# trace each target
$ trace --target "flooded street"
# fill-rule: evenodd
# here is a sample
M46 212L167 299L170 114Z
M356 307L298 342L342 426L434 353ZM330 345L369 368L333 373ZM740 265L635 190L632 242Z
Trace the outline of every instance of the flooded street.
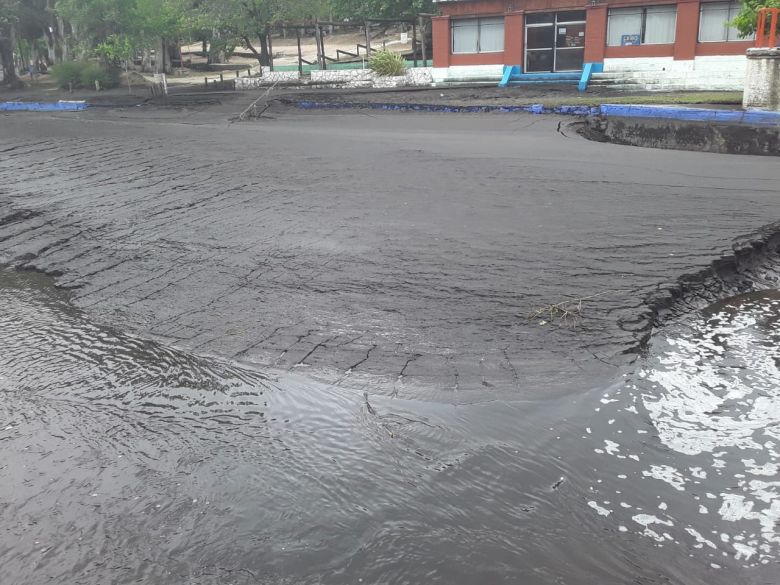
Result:
M587 389L577 397L540 402L515 401L459 406L375 397L286 375L270 376L242 365L194 355L93 324L41 275L0 272L0 393L0 439L3 449L0 489L2 583L205 583L473 583L487 578L492 583L604 583L649 582L662 576L694 583L771 583L780 549L778 465L780 294L757 294L720 303L657 336L650 356L608 387Z
M212 110L91 111L69 117L2 117L0 154L0 584L311 585L440 583L446 585L776 584L780 554L780 417L778 247L777 169L760 158L640 149L590 142L557 131L559 119L529 116L305 114L280 110L261 122L230 125ZM549 307L572 309L565 321Z

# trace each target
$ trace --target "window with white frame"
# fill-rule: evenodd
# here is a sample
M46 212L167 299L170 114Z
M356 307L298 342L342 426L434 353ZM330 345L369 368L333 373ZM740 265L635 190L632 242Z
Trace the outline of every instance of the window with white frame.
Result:
M746 40L755 39L754 35L742 38L739 35L737 29L730 25L731 21L736 17L740 10L740 1L727 1L725 2L704 2L700 5L699 42L717 42Z
M648 44L671 44L675 42L676 15L676 5L663 5L632 8L622 8L610 9L608 15L607 46L618 46Z
M486 18L452 19L452 53L478 53L499 52L504 50L504 17L490 17Z

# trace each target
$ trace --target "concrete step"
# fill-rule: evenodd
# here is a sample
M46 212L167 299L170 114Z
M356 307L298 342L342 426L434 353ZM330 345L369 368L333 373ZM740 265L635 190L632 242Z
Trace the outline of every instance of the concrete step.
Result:
M537 85L560 84L576 85L579 81L579 77L577 80L565 79L557 80L553 79L539 80L511 80L508 85L511 86Z

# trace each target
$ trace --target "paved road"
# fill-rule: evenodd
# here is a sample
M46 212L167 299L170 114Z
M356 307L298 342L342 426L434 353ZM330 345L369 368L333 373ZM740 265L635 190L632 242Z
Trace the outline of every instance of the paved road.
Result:
M52 271L91 317L187 348L296 371L332 382L398 395L462 403L501 397L535 398L582 387L612 371L647 323L646 293L708 265L738 237L780 217L777 164L770 159L634 148L588 142L559 126L560 118L516 114L450 115L278 111L265 120L230 125L224 110L118 110L47 116L19 114L0 116L0 261ZM547 304L596 295L583 303L583 320L574 326L529 321L528 315Z

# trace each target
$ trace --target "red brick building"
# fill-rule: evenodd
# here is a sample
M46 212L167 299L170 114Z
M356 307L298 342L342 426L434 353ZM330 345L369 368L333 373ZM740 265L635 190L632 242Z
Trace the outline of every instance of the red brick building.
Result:
M581 71L584 63L596 63L596 70L639 83L696 88L736 87L742 83L746 49L752 46L751 39L740 39L729 23L739 10L739 1L673 0L592 0L586 4L579 0L454 0L439 2L441 16L433 17L433 54L434 76L437 80L477 78L491 78L506 65L520 67L523 73L560 73Z

